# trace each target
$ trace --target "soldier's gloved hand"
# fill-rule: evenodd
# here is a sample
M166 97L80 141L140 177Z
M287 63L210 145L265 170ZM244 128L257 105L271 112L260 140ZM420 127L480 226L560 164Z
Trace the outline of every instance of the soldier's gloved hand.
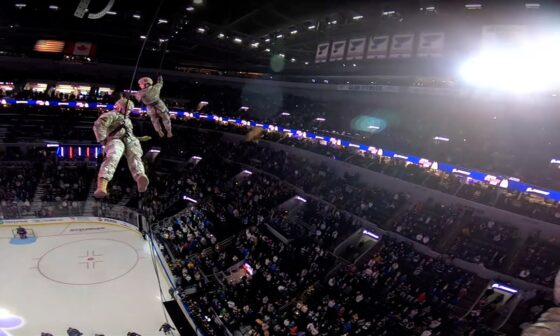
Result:
M140 142L144 142L149 141L153 138L150 136L144 136L140 137L137 137L137 138Z

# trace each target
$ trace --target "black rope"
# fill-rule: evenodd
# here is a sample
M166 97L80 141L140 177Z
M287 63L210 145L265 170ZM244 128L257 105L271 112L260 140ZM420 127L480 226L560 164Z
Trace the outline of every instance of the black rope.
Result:
M154 238L152 232L151 224L148 222L149 243L150 247L150 251L152 262L156 276L159 290L160 294L160 298L162 305L164 316L166 323L169 323L168 315L165 309L164 302L164 297L161 282L157 265L156 260L155 252L153 250L156 246L154 243ZM161 0L154 14L154 16L146 34L136 61L136 62L131 79L128 92L130 93L132 89L143 53L146 45L159 14L161 8L165 0ZM128 108L128 103L130 99L130 94L127 97L127 104L126 108ZM173 284L170 285L173 287Z
M137 59L134 69L129 88L129 93L132 89L141 58L145 48L147 41L149 40L152 29L155 23L158 18L159 13L163 3L166 0L161 0L157 8L152 21L146 34L139 53Z

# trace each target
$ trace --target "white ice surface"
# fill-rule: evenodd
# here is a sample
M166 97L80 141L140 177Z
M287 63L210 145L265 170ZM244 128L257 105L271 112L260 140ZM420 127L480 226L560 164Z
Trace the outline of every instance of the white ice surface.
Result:
M49 332L56 336L66 335L66 329L71 326L80 330L86 336L92 336L96 333L112 336L126 335L127 331L134 331L144 336L159 335L158 329L165 320L163 307L160 300L160 294L148 244L139 233L123 228L109 225L72 223L62 224L36 225L33 229L38 239L35 243L27 245L14 245L9 243L12 236L12 227L0 225L0 315L10 314L22 317L25 321L20 328L2 330L12 336L39 336L42 331ZM169 298L169 283L160 269L160 277L165 298Z

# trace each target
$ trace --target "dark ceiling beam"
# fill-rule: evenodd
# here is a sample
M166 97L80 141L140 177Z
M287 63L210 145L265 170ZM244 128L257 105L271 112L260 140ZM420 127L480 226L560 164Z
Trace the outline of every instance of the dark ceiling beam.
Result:
M233 29L238 25L243 22L254 17L258 14L266 10L270 7L276 2L274 1L270 1L266 3L246 14L238 18L232 22L222 27L222 29L224 29L228 30Z

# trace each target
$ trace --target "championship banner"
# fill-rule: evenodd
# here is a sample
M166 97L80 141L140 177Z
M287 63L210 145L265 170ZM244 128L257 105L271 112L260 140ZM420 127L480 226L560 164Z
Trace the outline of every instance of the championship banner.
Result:
M355 38L357 39L353 39L349 40L348 48L346 56L346 60L362 60L364 57L365 48L366 42L366 38Z
M481 41L482 47L486 46L497 47L517 47L527 42L528 36L527 26L517 25L490 25L482 27L482 37Z
M329 51L329 49L330 43L326 42L327 43L322 43L317 46L316 57L315 59L315 63L323 63L327 62Z
M419 41L417 49L417 57L440 57L443 55L445 39L445 33L441 32L437 32L433 33L422 32L419 37Z
M332 43L330 56L329 61L340 61L344 60L345 49L346 45L346 40L342 40L344 41L336 41Z
M408 58L412 57L413 52L414 40L414 34L398 34L392 36L390 52L389 53L389 58Z
M366 59L383 59L387 58L387 50L389 46L389 36L373 36L369 38L369 42Z

